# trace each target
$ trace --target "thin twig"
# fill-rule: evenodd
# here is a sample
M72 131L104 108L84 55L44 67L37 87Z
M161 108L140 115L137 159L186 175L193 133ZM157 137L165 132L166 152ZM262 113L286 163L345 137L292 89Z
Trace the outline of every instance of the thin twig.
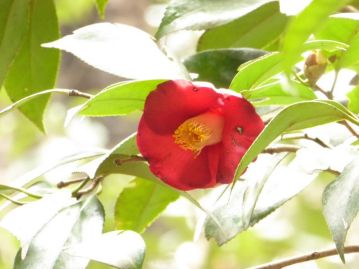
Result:
M280 146L282 147L268 148L262 151L262 153L273 154L285 152L297 152L299 149L299 147L291 146Z
M87 93L82 92L78 90L72 89L71 91L70 89L69 96L74 96L81 97L89 99L93 96L92 95Z
M331 92L328 92L324 90L319 86L316 84L314 85L313 86L314 90L316 90L324 94L328 99L332 100L333 98L333 96Z
M334 248L328 250L313 252L309 254L304 255L286 259L284 260L266 264L254 267L251 269L280 269L288 266L305 262L331 256L338 255L338 251ZM359 252L359 245L351 245L353 246L348 246L344 247L344 253L355 253Z
M333 84L332 85L331 89L329 93L331 97L330 99L333 99L333 93L335 89L335 88L338 78L339 73L336 69L334 76Z
M63 188L73 184L79 183L84 181L89 178L88 177L88 176L84 177L83 177L76 179L66 181L62 181L57 184L58 189L59 188Z
M341 121L337 123L341 124L347 128L355 137L359 139L359 134L351 127L349 123L344 120L345 121Z
M88 188L84 189L80 189L77 191L72 193L73 197L76 197L74 198L78 199L82 196L86 194L90 193L94 190L95 190L104 177L102 176L97 176L99 177L95 177L92 181L92 183Z
M282 140L286 141L284 140L295 140L304 139L312 141L318 144L323 147L328 148L330 148L330 146L329 146L320 139L316 137L315 138L313 137L308 136L308 134L304 134L304 135L292 137L290 137L282 139Z
M129 156L128 158L122 159L115 159L114 162L117 166L119 166L125 163L130 162L142 161L146 161L146 159L144 157L136 155L132 155L134 156Z

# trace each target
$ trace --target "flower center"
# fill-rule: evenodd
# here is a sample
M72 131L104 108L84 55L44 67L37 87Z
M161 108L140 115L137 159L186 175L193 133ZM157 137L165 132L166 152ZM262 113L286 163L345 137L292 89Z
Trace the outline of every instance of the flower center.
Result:
M191 150L198 155L203 148L208 145L212 145L217 143L221 141L224 122L222 117L215 113L208 112L195 117L189 119L183 122L175 131L173 135L176 144L187 150Z

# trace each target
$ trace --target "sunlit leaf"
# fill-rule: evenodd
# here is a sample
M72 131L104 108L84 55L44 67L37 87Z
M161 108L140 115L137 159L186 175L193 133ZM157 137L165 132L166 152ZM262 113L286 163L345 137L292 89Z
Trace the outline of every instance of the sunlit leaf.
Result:
M55 8L52 0L12 0L12 7L9 11L6 26L0 46L0 84L5 80L5 88L11 100L14 102L24 97L43 90L53 88L56 78L59 61L59 52L41 48L41 44L59 37L59 30ZM21 106L20 109L28 119L29 119L40 129L44 132L44 128L42 120L44 112L49 96L43 96L30 103ZM8 4L7 0L0 5Z
M348 101L348 108L352 111L356 113L359 113L359 87L356 87L351 90L351 91L347 93Z
M314 101L304 101L289 106L285 108L275 116L256 139L241 160L237 168L235 178L239 178L248 165L253 161L256 156L281 134L288 131L299 130L345 119L359 125L359 121L354 114L338 103L330 100L324 101L316 100Z
M359 160L356 159L346 166L344 170L338 178L327 186L323 194L323 211L325 218L330 230L338 251L343 262L344 262L344 245L347 233L353 220L356 216L359 210L359 185L358 181L359 173Z
M82 257L93 260L121 269L138 269L142 268L142 264L145 256L145 244L142 238L137 233L130 231L114 231L107 233L69 248L65 251L73 256Z
M60 210L44 225L39 230L32 240L26 257L21 257L20 250L15 260L14 268L19 269L32 268L33 264L41 265L41 269L66 268L72 268L85 269L88 263L88 259L77 257L70 255L64 251L65 249L82 242L100 236L102 232L104 215L102 206L96 198L93 197L70 206L64 207ZM23 223L27 221L25 219Z
M122 24L101 23L97 23L78 29L72 34L50 43L43 44L44 47L53 48L57 48L71 53L87 63L101 70L121 77L137 79L154 79L177 78L184 78L186 75L181 67L176 63L170 60L158 47L150 35L134 27Z
M213 83L216 87L220 87L227 88L235 75L237 70L240 65L250 60L263 56L265 52L261 50L251 49L216 49L214 50L209 50L198 53L187 58L184 63L187 68L189 72L198 74L197 80L202 81L207 81Z
M359 27L351 39L349 43L349 48L342 54L338 64L339 67L351 67L359 64Z
M270 0L241 0L243 1L229 0L216 1L208 0L172 0L168 6L157 33L156 32L156 37L160 38L169 33L181 30L199 30L212 28L216 26L221 25L238 18L252 11L265 3L272 1Z
M231 83L230 88L237 91L247 90L258 87L262 83L283 71L283 63L285 56L281 53L274 53L268 54L261 57L245 63L239 67L237 75L234 78ZM340 42L327 40L317 40L308 42L303 46L302 51L317 49L338 50L343 50L347 48L346 44ZM301 58L297 55L296 59L298 62Z
M11 232L20 242L22 248L21 257L25 257L28 251L29 246L31 242L46 223L51 219L62 209L76 203L75 199L71 198L71 194L67 192L60 192L42 199L38 201L27 204L12 211L5 216L0 223L1 226Z
M296 62L301 53L304 43L315 30L317 30L320 25L326 21L329 16L351 0L313 0L303 11L293 18L291 22L289 23L283 43L283 49L284 59L283 64L284 68L287 72L291 71L292 67Z
M132 183L132 184L123 190L117 200L115 208L115 216L116 228L124 230L131 230L142 233L169 204L170 203L178 199L179 193L169 188L167 188L148 180L137 178Z
M330 16L324 24L321 24L319 29L314 34L317 39L328 40L333 40L341 42L348 44L355 33L358 29L359 25L359 17L358 13L340 13L342 14L337 14Z
M134 111L143 109L146 98L149 93L155 89L157 85L165 81L166 80L145 80L143 81L136 81L121 83L109 86L85 103L82 108L80 112L82 115L89 116L109 116L124 115Z
M241 91L241 93L246 99L250 99L255 106L280 105L285 105L303 101L316 99L316 96L311 88L304 85L300 83L293 81L290 86L291 88L290 90L283 85L280 81L274 81L276 82L266 84L255 89L251 90Z
M238 19L229 23L206 31L201 37L198 42L197 50L201 51L203 50L223 48L242 48L246 47L251 48L265 49L279 38L287 23L288 19L285 15L280 13L278 2L269 2Z

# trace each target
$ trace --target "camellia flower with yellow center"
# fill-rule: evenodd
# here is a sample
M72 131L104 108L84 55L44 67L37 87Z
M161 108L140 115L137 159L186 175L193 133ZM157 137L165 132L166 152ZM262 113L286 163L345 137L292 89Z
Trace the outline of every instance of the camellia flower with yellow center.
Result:
M237 165L246 151L264 127L263 122L251 104L243 98L227 90L222 92L209 87L198 85L186 80L171 80L158 85L156 89L150 93L146 100L143 115L138 126L137 142L139 149L144 158L148 161L151 171L164 182L180 190L190 190L200 188L210 188L220 183L224 184L232 182Z

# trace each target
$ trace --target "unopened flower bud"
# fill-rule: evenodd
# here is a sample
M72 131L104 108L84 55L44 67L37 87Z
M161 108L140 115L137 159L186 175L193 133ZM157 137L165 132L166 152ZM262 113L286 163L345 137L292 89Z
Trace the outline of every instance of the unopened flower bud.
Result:
M304 73L308 80L311 85L314 85L324 73L328 62L327 58L319 51L316 51L311 54L306 58L304 66Z

